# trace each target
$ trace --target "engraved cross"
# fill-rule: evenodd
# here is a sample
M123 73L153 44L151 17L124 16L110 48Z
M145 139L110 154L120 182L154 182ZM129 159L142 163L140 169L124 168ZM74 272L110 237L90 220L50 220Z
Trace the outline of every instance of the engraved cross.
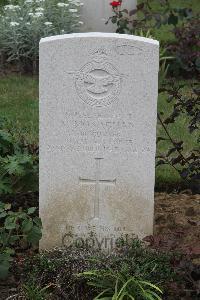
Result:
M95 158L96 165L95 178L96 179L91 179L79 178L81 184L95 184L95 191L94 210L94 218L98 219L100 214L99 210L100 196L100 186L101 184L108 185L116 185L116 179L112 180L106 179L101 179L101 160L104 158Z

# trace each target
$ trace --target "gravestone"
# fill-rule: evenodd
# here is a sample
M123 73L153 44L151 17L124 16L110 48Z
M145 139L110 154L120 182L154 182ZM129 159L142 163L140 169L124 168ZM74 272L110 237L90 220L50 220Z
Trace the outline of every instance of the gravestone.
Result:
M40 245L41 249L64 245L68 246L72 244L92 246L99 248L113 248L121 238L125 238L136 235L140 238L153 233L154 197L154 181L156 138L156 129L159 56L159 46L157 41L141 37L108 33L86 33L50 37L42 39L40 45L40 213L43 223L43 237Z
M110 20L107 25L105 24L108 20L110 17L114 15L112 8L110 4L113 0L82 0L80 1L84 4L81 8L81 19L84 23L84 24L81 28L82 33L83 32L116 32L116 24L113 24ZM123 0L122 5L122 9L125 8L129 10L132 10L136 8L137 0Z

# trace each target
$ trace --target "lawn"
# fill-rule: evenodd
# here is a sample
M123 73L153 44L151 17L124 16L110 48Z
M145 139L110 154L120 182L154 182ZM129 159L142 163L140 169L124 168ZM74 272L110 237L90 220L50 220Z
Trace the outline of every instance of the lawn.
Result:
M38 143L38 130L39 126L38 113L38 79L33 77L16 75L1 77L0 80L0 116L4 116L13 121L17 131L23 132L27 138L30 143Z
M31 143L38 143L38 129L39 125L38 116L38 78L34 77L14 75L0 78L0 115L8 117L11 120L13 120L16 130L25 134L27 140ZM175 124L171 125L171 130L173 138L186 141L186 145L185 152L195 145L194 140L195 142L194 136L188 135L187 124L187 120L184 118L179 118ZM178 174L171 168L167 166L162 166L157 169L156 176L156 182L158 187L177 183L180 180ZM166 102L166 95L160 95L158 101L158 110L164 112L166 116L168 115L171 110L171 105ZM168 149L169 144L166 142L160 142L156 153L161 154ZM159 136L165 134L158 123L157 131ZM190 83L188 80L188 86Z

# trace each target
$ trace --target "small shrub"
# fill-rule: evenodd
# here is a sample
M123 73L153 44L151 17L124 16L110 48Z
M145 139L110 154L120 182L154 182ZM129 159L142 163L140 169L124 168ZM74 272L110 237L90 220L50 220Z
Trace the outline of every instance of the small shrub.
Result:
M157 137L157 142L168 141L170 146L166 153L158 156L157 167L164 165L169 165L175 169L178 173L182 179L186 181L191 189L195 192L200 192L200 151L198 146L192 149L185 149L184 140L178 140L174 138L170 131L170 126L168 125L175 123L176 119L184 115L186 122L186 129L192 135L196 130L197 134L193 137L197 139L197 146L200 142L199 128L200 130L200 91L197 84L193 85L190 93L184 91L184 84L175 84L173 81L170 86L166 84L161 89L160 87L160 92L165 92L168 96L168 103L173 104L173 110L169 116L162 117L163 112L158 113L158 118L160 125L164 128L165 135Z
M163 9L160 11L154 11L151 6L151 1L147 0L142 1L137 5L135 9L128 11L123 5L123 0L118 1L114 1L110 3L113 9L113 15L109 18L108 22L110 21L117 25L117 33L124 33L135 34L139 30L147 31L153 28L159 28L163 25L172 25L176 27L179 21L184 19L189 20L193 17L193 11L189 8L173 8L169 0L159 0L160 5Z
M168 66L170 74L177 76L177 75L194 77L194 75L198 75L200 70L200 44L199 40L200 36L200 26L199 15L194 15L190 8L173 8L169 0L159 1L163 8L159 11L154 11L151 6L151 1L147 0L138 4L135 9L129 11L120 4L123 4L123 0L119 1L115 1L111 2L113 10L113 16L109 18L109 21L117 25L117 29L116 32L121 33L127 33L136 35L140 35L141 31L143 32L142 36L148 37L149 30L153 31L156 35L156 30L162 26L169 25L171 26L170 33L172 30L172 36L174 35L173 43L165 42L165 45L160 44L167 49L166 55L174 58L170 66Z
M37 208L32 207L25 211L16 211L18 212L13 211L11 205L0 202L0 278L5 278L8 274L12 257L15 253L15 248L18 247L22 244L32 245L36 245L42 236L41 231L41 221L38 217L33 215Z
M0 10L2 6L8 3L8 0L0 0Z
M51 251L47 251L26 262L24 281L32 285L32 282L41 289L47 286L51 283L51 294L56 299L65 295L65 299L86 300L94 299L98 291L94 287L87 284L87 279L82 276L77 276L78 274L86 272L91 272L91 270L97 270L97 272L101 272L101 270L106 270L111 272L111 274L124 274L127 282L130 278L147 282L152 282L153 285L159 284L164 290L167 283L168 282L176 278L173 270L171 266L171 256L146 248L139 240L133 240L132 244L126 247L119 247L118 252L109 254L102 253L97 250L91 249L67 248L55 249Z
M18 63L21 71L28 67L35 73L37 71L38 63L39 42L42 37L50 36L60 34L71 33L78 30L81 22L79 20L79 9L81 5L80 0L66 0L62 1L56 0L19 0L17 6L15 1L11 0L9 4L4 6L2 14L0 16L0 52L3 61Z
M0 122L0 195L21 193L24 192L33 191L33 192L38 190L38 166L39 162L37 146L28 144L22 135L15 137L14 130L10 129L4 129L8 126L7 124L7 120L1 119Z
M174 75L180 75L181 73L185 73L181 75L191 76L193 77L200 73L200 21L199 17L192 19L186 23L182 24L182 26L174 28L173 32L174 32L177 41L173 44L168 46L168 50L175 56L176 60L173 61L170 68Z

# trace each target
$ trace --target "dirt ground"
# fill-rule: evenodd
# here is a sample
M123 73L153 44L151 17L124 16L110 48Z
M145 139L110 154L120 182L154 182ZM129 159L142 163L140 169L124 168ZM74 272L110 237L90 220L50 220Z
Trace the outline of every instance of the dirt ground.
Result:
M197 255L200 255L200 194L192 195L188 190L188 194L183 193L177 194L155 193L155 215L154 234L160 236L165 236L168 241L171 240L171 248L178 249L188 253L192 252Z

